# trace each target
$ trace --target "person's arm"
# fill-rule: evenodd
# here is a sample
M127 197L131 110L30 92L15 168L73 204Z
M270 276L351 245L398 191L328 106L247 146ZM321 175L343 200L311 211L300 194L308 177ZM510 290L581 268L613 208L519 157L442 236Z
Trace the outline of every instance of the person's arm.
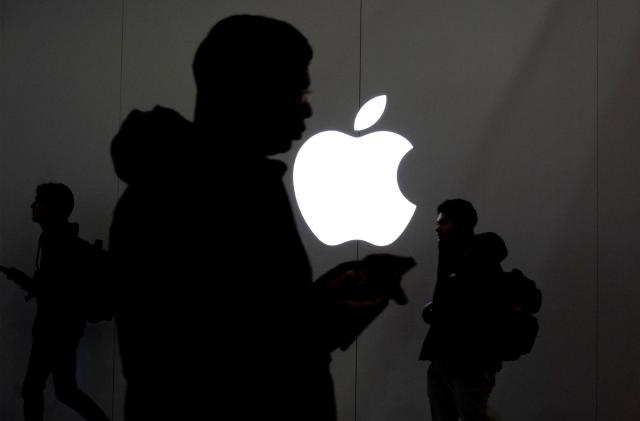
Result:
M416 263L412 258L395 256L386 254L374 254L366 257L360 261L344 262L328 272L316 281L315 286L324 319L320 321L331 349L337 348L346 349L365 328L385 309L391 299L401 304L407 303L407 299L400 286L401 277Z
M0 272L4 273L7 278L15 283L23 289L29 293L26 299L30 299L35 293L35 284L34 279L30 277L25 273L13 267L0 266Z

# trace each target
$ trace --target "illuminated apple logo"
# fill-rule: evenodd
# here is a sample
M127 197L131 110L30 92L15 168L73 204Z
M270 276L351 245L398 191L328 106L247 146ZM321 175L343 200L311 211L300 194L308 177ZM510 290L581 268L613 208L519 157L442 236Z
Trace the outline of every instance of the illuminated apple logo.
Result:
M392 243L402 234L412 217L416 207L402 195L397 180L398 167L403 157L412 147L409 141L396 133L385 131L377 131L361 137L353 137L338 131L323 131L313 136L302 145L296 157L293 170L293 181L295 196L302 215L311 230L322 243L333 246L352 240L363 240L377 246L385 246ZM386 104L386 96L382 95L372 99L362 106L356 117L354 124L354 131L364 130L375 124L383 114Z

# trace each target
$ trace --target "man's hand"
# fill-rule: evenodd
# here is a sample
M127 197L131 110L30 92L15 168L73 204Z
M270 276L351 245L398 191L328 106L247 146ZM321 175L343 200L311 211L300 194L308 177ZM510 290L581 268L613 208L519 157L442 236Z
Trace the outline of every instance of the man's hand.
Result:
M9 267L0 266L0 272L4 273L6 277L21 286L25 285L30 283L31 279L28 275L21 271L13 267L7 268Z
M338 347L344 351L386 307L391 298L400 304L406 303L407 299L400 286L401 277L416 263L411 257L403 257L386 254L374 254L366 257L360 261L352 261L343 263L328 272L317 280L315 285L326 306L328 323L326 327L328 348L332 350Z
M366 275L360 270L356 268L352 268L341 272L330 278L324 283L319 284L325 294L335 303L353 309L362 309L380 306L384 306L389 302L389 297L379 291L373 290L367 286L368 281Z
M352 308L363 308L385 306L391 298L400 304L405 304L407 299L400 286L401 277L416 264L413 258L397 256L389 254L373 254L367 256L359 262L345 262L323 275L316 284L330 297L336 302Z
M370 288L377 291L395 301L399 304L406 304L408 300L400 285L401 280L405 273L415 266L416 262L413 258L409 257L398 256L390 254L372 254L365 257L361 262L362 271L367 279Z

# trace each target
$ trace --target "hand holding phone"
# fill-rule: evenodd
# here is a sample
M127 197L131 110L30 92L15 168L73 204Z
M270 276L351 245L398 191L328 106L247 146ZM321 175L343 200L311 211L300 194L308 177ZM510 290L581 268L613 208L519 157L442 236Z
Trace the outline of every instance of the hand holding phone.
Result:
M385 254L372 254L359 261L344 262L328 272L316 281L316 285L320 290L320 294L325 298L328 305L327 320L330 348L338 347L345 350L387 306L390 300L394 300L399 304L405 304L408 300L400 285L401 277L416 264L414 258Z
M7 278L15 282L19 285L23 285L29 282L32 279L28 275L21 271L13 267L6 267L0 265L0 272L4 273Z
M344 262L328 272L317 281L317 285L328 292L338 300L352 306L363 306L379 303L391 299L400 304L406 304L407 298L400 285L401 277L416 264L414 258L385 254L372 254L359 261Z
M408 300L400 285L403 275L416 265L415 260L411 257L398 256L390 254L372 254L367 256L360 262L361 270L366 280L367 287L377 292L386 296L400 304L406 304Z

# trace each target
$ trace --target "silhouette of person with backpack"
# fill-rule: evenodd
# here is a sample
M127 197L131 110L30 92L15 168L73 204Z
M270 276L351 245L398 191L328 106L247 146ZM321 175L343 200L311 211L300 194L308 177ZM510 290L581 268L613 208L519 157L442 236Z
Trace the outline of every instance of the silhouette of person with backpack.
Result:
M126 420L226 418L230 419L331 420L336 418L332 379L329 368L331 350L348 344L388 303L390 297L399 297L399 280L414 260L383 255L341 266L339 271L313 284L310 263L301 241L282 179L287 165L267 157L287 150L301 137L311 110L306 94L311 80L307 69L313 52L306 38L289 23L260 16L239 15L227 18L215 24L196 52L193 67L197 89L194 122L188 121L175 111L159 106L148 112L131 111L113 141L111 150L116 173L128 186L117 205L111 229L110 247L117 269L118 288L116 317L124 375L127 379ZM371 271L384 281L372 281Z
M504 241L495 233L474 234L474 228L477 222L477 214L471 203L462 199L445 200L438 206L437 229L439 253L436 285L432 301L425 308L422 319L431 325L420 352L420 359L431 361L428 371L428 393L433 421L479 421L491 419L487 413L489 396L495 384L496 373L502 368L501 329L504 313L504 292L502 262L508 253Z
M35 274L32 278L16 268L0 267L0 271L28 292L27 300L34 296L37 301L37 312L33 326L33 342L26 375L23 384L24 416L26 421L38 421L43 419L43 392L49 375L53 375L56 397L89 421L108 421L108 417L91 398L79 389L76 379L76 351L85 327L85 321L80 309L82 297L78 292L80 283L85 282L83 270L82 253L79 247L78 224L67 222L74 206L74 197L70 189L63 184L48 183L37 186L35 202L31 205L33 221L41 226L42 230L38 245Z

